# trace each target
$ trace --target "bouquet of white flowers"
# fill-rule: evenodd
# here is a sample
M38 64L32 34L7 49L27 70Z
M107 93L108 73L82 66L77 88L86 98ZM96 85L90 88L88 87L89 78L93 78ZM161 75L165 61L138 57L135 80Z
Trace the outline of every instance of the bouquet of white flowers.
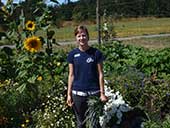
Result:
M130 111L131 109L131 107L126 103L125 102L123 99L123 98L118 91L114 93L109 87L105 87L105 94L109 99L106 103L103 108L103 113L100 117L99 115L99 122L102 128L108 128L108 125L113 125L112 123L120 124L122 120L123 113L126 112Z
M86 115L86 121L88 122L87 124L89 128L93 127L94 128L100 128L98 127L105 128L124 128L125 126L128 128L143 128L142 126L142 122L143 122L148 119L148 118L145 112L140 108L136 107L132 107L130 106L124 101L122 96L119 91L114 92L110 87L106 86L105 87L105 94L108 98L108 101L104 103L100 101L99 97L91 97L88 102L89 107L87 112ZM108 85L107 81L105 81L105 84Z
M118 91L114 93L109 87L105 86L105 94L108 98L108 101L106 103L102 103L99 98L95 97L90 98L88 102L89 108L87 112L86 120L88 123L89 127L91 127L95 128L97 126L98 122L102 128L110 128L115 124L120 124L122 119L123 113L127 112L131 110L131 108L123 99L123 98Z

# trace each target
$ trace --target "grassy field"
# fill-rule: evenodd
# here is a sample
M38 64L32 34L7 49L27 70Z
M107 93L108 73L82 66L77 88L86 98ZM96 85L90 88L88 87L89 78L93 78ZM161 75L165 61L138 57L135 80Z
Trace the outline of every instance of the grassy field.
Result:
M157 34L170 33L170 18L155 18L151 17L149 18L140 18L122 19L117 21L113 21L113 23L117 38L118 37L125 37L138 35L142 35ZM65 40L74 40L74 36L73 32L74 30L74 26L65 26L64 28L56 29L54 29L56 33L55 37L58 41ZM91 40L92 39L96 39L97 37L97 32L96 25L94 24L89 25L89 23L87 26L89 30Z
M116 36L117 37L126 37L142 35L157 34L159 34L170 33L170 18L155 18L151 17L153 18L138 18L124 19L117 21L113 22L115 28ZM170 37L158 37L156 38L145 38L129 40L121 41L125 44L132 44L132 45L144 47L150 49L161 49L166 47L170 47ZM74 31L74 26L64 26L66 27L55 30L56 33L55 38L60 41L63 40L74 40L73 29ZM97 37L97 32L96 25L92 24L90 25L88 24L87 26L89 30L91 40L92 39L96 39Z
M157 38L153 37L155 38L143 38L139 39L123 40L122 42L123 44L127 45L131 44L129 45L134 45L134 46L147 48L149 50L154 50L159 49L170 48L170 37L155 37ZM75 46L76 48L76 44L68 44L70 45L55 46L54 49L58 49L56 48L62 49L68 51L66 50L70 50L74 48Z
M157 34L159 34L170 33L170 18L158 18L150 17L148 18L133 18L123 19L115 21L113 21L114 29L116 33L116 37L126 37L142 35ZM161 48L168 47L170 46L169 41L170 43L170 37L161 37L159 38L139 39L138 39L123 41L123 43L128 44L132 44L142 46L144 47L153 49L154 48ZM52 28L50 29L55 31L55 37L56 41L61 41L59 42L66 41L71 41L75 40L73 32L75 27L75 24L77 23L73 23L65 25L61 28ZM90 35L90 39L97 39L97 32L96 25L91 23L92 24L86 23L82 23L84 24L88 27ZM38 31L37 34L42 36L45 37L45 35L44 31ZM0 41L0 44L4 44L4 42Z
M147 48L150 50L157 49L170 48L170 37L158 37L154 38L143 38L139 39L127 40L122 41L122 43L127 44L129 44L142 47Z

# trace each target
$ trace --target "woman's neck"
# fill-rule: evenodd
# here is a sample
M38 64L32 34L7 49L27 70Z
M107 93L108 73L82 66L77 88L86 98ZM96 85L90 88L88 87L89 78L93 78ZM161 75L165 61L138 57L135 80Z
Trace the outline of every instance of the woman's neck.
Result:
M88 45L84 46L79 46L80 51L84 51L83 52L89 49L91 47Z

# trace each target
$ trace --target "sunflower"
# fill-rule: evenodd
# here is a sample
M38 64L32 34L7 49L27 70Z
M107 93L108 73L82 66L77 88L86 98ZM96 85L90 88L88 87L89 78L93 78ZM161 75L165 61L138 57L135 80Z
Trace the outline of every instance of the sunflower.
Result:
M29 51L32 52L36 52L40 50L42 43L40 39L41 38L39 38L35 36L31 36L33 37L26 38L24 42L24 48Z
M42 76L38 76L37 80L40 81L42 81L43 77L42 79Z
M35 23L34 22L29 20L29 21L26 22L26 30L32 31L35 30Z

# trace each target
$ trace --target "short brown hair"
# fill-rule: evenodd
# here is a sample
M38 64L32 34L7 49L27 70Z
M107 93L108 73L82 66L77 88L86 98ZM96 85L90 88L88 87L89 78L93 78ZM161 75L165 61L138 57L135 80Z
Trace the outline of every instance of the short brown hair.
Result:
M76 36L79 32L80 30L84 30L86 32L88 40L89 40L89 33L87 27L83 25L80 25L76 27L74 31L74 35Z

